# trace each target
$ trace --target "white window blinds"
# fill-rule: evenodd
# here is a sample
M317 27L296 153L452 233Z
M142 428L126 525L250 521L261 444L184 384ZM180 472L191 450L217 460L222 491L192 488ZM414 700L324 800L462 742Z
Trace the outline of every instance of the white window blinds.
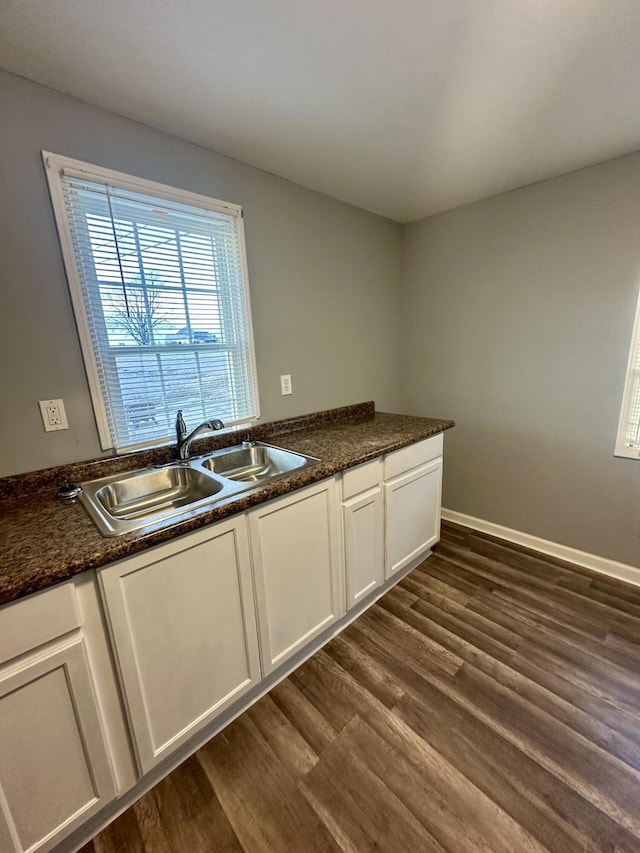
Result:
M640 458L640 297L639 295L629 355L615 451L615 455L636 458Z
M115 173L44 152L44 158L103 449L128 449L172 440L177 409L182 409L189 428L210 417L220 418L229 426L254 420L259 414L241 209L236 206Z

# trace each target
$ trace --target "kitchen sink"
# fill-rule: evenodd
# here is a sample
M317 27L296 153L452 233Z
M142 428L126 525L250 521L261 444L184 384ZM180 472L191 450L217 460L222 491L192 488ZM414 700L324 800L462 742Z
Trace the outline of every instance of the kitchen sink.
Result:
M117 474L83 483L79 499L103 536L114 536L142 529L156 523L183 515L195 509L265 484L294 471L299 471L319 463L318 459L264 444L252 442L216 451L207 455L168 465Z
M111 536L139 529L166 518L170 518L209 502L213 499L219 499L237 491L233 485L210 475L187 464L176 464L167 466L119 474L82 484L83 489L80 500L103 535Z
M319 463L318 459L261 443L254 443L222 449L198 460L203 467L230 480L249 483L262 484L289 473L307 468Z

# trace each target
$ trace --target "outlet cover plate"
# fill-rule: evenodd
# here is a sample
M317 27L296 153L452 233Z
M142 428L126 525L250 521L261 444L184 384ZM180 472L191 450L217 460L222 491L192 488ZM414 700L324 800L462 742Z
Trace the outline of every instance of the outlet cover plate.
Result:
M51 400L43 400L39 401L39 405L45 431L56 431L68 429L68 423L62 399L53 399Z
M292 395L292 386L291 375L280 375L281 387L281 395Z

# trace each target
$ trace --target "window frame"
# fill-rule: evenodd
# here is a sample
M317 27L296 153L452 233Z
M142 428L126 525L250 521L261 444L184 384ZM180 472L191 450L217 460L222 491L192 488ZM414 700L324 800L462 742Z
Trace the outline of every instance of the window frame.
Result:
M171 443L173 434L117 447L111 431L90 329L90 324L82 280L70 228L69 218L66 213L62 174L106 184L111 187L233 216L235 220L238 244L247 337L247 384L254 402L254 411L250 417L227 425L230 429L239 428L260 418L260 405L249 285L243 210L241 206L210 197L98 166L43 150L42 155L77 329L101 446L103 450L113 450L117 453L126 453L137 449Z
M635 316L629 351L619 420L618 425L614 455L618 457L636 459L640 459L640 444L637 446L629 445L627 438L631 417L631 412L634 405L640 397L640 367L633 367L636 363L640 366L640 292L639 292L636 305Z

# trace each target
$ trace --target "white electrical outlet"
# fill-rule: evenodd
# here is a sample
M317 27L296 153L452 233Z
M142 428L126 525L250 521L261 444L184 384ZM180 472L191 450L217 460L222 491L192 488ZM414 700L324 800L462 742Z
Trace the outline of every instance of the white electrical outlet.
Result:
M292 395L292 386L291 375L280 375L281 387L281 395Z
M68 429L68 424L62 398L61 399L49 400L39 401L39 405L41 413L45 431L55 431Z

